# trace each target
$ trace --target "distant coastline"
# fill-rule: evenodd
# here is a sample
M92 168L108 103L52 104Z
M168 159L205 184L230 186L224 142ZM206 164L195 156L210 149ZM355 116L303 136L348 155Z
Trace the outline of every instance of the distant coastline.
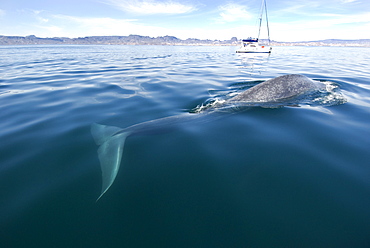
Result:
M0 45L76 45L187 45L194 46L198 45L213 46L240 46L241 40L234 37L229 40L210 40L208 39L204 40L191 38L183 40L172 36L165 36L153 37L136 35L122 36L94 36L75 38L62 37L44 38L36 37L35 35L25 36L6 36L0 35ZM271 46L330 46L353 47L370 47L370 39L347 40L333 39L327 39L327 40L293 42L285 42L271 41Z

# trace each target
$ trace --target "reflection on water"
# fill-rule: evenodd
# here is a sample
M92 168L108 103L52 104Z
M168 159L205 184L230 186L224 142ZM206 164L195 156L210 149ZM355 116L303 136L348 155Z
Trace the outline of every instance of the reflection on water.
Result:
M241 63L240 67L243 68L248 69L244 71L248 74L252 77L255 74L260 74L264 72L268 67L267 67L271 54L269 53L237 53L238 56L241 61Z

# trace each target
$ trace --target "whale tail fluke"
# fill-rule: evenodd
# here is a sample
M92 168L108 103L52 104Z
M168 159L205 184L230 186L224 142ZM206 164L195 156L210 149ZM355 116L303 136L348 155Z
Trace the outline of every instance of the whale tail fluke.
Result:
M102 175L102 190L100 195L97 200L98 201L110 187L113 183L119 170L125 141L130 132L119 132L123 129L116 127L103 125L95 123L91 125L91 132L96 144L100 146L98 149L98 155L101 167Z

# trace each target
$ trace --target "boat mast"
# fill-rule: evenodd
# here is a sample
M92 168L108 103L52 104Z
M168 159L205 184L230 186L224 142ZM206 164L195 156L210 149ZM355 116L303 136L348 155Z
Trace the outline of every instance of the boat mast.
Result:
M262 0L261 11L260 17L259 20L259 25L258 40L259 40L261 30L263 14L263 13L265 9L265 14L267 26L268 39L268 43L270 46L270 38L269 29L268 18L267 9L266 0Z
M259 24L259 28L258 35L257 39L259 40L261 30L262 20L263 14L264 0L262 0L261 11L260 10Z

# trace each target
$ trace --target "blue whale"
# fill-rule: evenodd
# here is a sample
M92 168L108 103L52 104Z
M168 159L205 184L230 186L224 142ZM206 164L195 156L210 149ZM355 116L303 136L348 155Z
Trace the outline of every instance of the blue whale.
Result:
M123 129L118 127L102 125L95 123L91 125L91 133L98 147L98 153L102 174L102 190L100 195L97 200L99 200L110 187L113 183L120 167L125 141L127 137L137 134L149 134L176 124L196 121L201 122L205 121L202 116L217 112L217 110L224 106L236 104L249 104L253 106L254 103L283 103L288 100L318 88L318 83L304 76L296 74L290 74L271 79L257 85L235 96L230 98L221 104L198 114L190 114L190 113L174 116L157 119L150 121L137 124Z
M317 83L310 79L305 76L296 74L290 74L288 75L280 76L266 81L255 86L247 90L228 100L230 102L239 102L262 103L281 103L287 100L298 96L311 91L317 90L321 86Z

